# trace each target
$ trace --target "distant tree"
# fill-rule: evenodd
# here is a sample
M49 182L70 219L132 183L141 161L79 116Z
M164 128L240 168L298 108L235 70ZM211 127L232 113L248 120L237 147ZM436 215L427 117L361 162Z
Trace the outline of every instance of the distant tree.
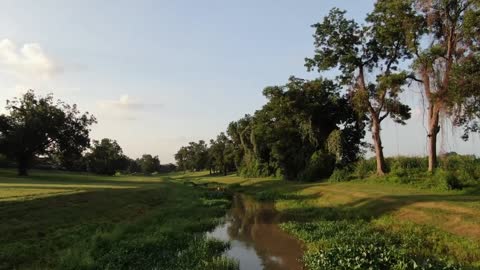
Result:
M144 154L138 161L140 167L142 172L145 174L150 174L154 172L158 172L160 168L160 161L157 156L153 156L149 154Z
M188 151L187 147L183 146L177 151L177 152L174 156L175 159L177 163L178 169L184 171L185 173L188 168Z
M405 124L405 120L410 119L410 108L399 100L399 95L402 91L402 86L407 82L408 76L407 72L400 70L400 61L411 58L411 54L406 45L407 36L403 29L407 17L402 12L408 11L408 3L403 5L401 1L395 1L395 5L386 5L384 1L378 1L375 9L367 18L367 26L361 26L354 21L345 18L345 12L338 9L332 9L322 22L312 26L317 30L314 35L315 41L315 54L313 58L305 60L309 70L316 68L320 71L336 68L340 71L338 79L341 84L349 89L353 104L356 111L367 116L369 121L376 155L377 173L382 176L385 172L385 162L381 137L381 121L390 116L396 123ZM389 16L388 12L392 9L399 10L397 16ZM368 81L369 77L377 77L373 80Z
M228 172L234 170L234 152L233 145L230 139L222 132L217 136L216 140L211 139L210 144L210 148L209 150L211 157L212 164L215 169L213 170L221 172L223 175L227 175Z
M134 173L141 172L141 166L139 164L139 159L133 160L135 159L128 158L128 164L127 169L128 173Z
M90 152L86 154L86 158L88 163L89 170L95 173L101 174L112 175L119 171L127 169L129 164L128 159L124 154L119 144L114 140L105 138L100 141L93 140L93 145Z
M246 115L237 121L232 122L228 125L227 129L227 133L231 140L233 145L234 157L234 162L237 170L240 171L242 167L247 162L246 159L250 159L252 155L250 149L252 148L249 144L249 139L248 137L250 129L252 118L250 115Z
M191 142L186 146L181 147L175 156L176 161L178 166L185 171L187 170L194 171L199 171L207 169L209 165L210 159L209 155L208 146L203 140L196 142Z
M198 143L192 142L189 143L188 149L190 153L191 161L191 169L197 171L205 170L207 168L208 162L208 146L205 141L201 140L200 139Z
M67 157L79 157L82 152L89 146L90 139L89 138L90 126L96 122L95 118L87 113L80 113L76 105L69 105L61 101L54 101L52 95L48 95L44 97L36 96L32 90L18 98L7 101L6 109L9 113L0 115L0 152L17 161L19 175L26 175L35 157L56 153L63 157L65 162Z
M178 167L171 163L170 163L163 165L161 163L159 171L161 173L167 173L174 172L177 168Z

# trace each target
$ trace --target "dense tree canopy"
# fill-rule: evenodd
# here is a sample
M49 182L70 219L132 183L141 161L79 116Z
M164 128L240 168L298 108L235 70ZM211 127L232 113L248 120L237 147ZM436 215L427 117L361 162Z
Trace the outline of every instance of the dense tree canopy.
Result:
M335 165L342 165L356 160L360 153L361 141L364 135L363 122L352 109L347 98L340 95L339 88L334 82L324 79L319 79L310 81L292 77L286 85L267 87L263 92L268 101L266 105L252 116L248 115L234 122L230 123L227 129L227 134L221 132L215 140L210 141L208 158L211 170L225 173L236 169L245 176L260 176L281 175L288 179L314 179L327 176L331 173ZM178 164L189 164L195 160L187 157L195 155L188 152L195 148L187 146L180 149L176 156ZM192 170L197 169L193 164L184 167Z
M128 159L123 153L122 149L118 143L114 140L105 138L100 141L93 140L93 145L90 152L86 154L86 158L88 166L89 171L100 174L112 175L121 170L125 170L128 166Z
M21 175L26 175L29 168L36 157L55 153L61 157L62 162L66 163L71 162L72 158L78 158L81 154L89 145L90 141L89 134L91 125L96 122L95 118L87 113L81 114L76 105L69 105L61 101L54 101L53 96L50 95L43 97L36 96L32 90L20 97L9 101L8 100L6 108L9 114L4 114L0 116L0 152L17 161L19 173Z
M153 156L149 154L145 154L135 162L139 165L139 169L145 174L150 174L159 171L161 166L160 163L160 159L159 161L158 156Z

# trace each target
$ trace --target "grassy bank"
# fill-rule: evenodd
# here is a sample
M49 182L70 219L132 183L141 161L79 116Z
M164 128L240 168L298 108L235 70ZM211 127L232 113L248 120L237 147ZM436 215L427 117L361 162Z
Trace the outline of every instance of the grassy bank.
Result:
M0 269L238 269L236 263L221 256L222 252L228 247L228 243L204 238L204 232L214 227L230 205L229 197L225 193L196 188L169 181L166 177L149 177L133 176L105 177L82 174L50 172L34 172L28 177L17 177L12 170L0 170L0 252Z
M282 227L303 241L306 247L304 262L309 269L357 269L432 269L480 269L480 188L472 187L461 190L439 190L414 187L408 184L382 183L379 179L371 180L354 180L349 182L331 183L293 183L270 178L260 179L246 179L232 175L225 177L211 177L201 172L174 176L177 181L192 181L198 183L216 183L229 186L233 190L251 194L260 200L274 201L277 209L281 212L283 221Z

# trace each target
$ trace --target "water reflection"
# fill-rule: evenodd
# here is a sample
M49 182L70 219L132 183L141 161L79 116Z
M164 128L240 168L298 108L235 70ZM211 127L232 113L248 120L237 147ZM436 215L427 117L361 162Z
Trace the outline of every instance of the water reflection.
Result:
M258 269L275 270L281 270L286 269L290 270L303 269L299 260L302 254L302 249L300 243L294 238L284 232L277 226L278 214L271 203L260 203L244 195L235 195L232 208L227 214L225 223L217 227L209 236L231 242L231 249L227 252L227 256L237 259L240 263L240 270L254 270Z

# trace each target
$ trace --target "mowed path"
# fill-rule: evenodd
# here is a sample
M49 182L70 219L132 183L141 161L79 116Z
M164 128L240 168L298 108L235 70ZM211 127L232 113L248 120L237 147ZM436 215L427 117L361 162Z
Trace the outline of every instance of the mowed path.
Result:
M392 187L385 185L376 185L360 183L350 183L346 184L324 184L308 187L301 192L307 194L317 194L320 196L315 200L314 205L335 207L347 207L370 213L375 217L388 214L399 220L434 226L451 233L467 237L475 240L480 241L480 195L460 192L435 192L403 187Z
M67 172L33 171L30 177L19 177L14 170L6 169L0 169L0 202L5 201L28 200L61 195L68 195L76 193L99 190L112 189L129 189L143 187L161 182L164 178L159 178L139 176L116 177L110 176L98 176L89 174L71 173Z

